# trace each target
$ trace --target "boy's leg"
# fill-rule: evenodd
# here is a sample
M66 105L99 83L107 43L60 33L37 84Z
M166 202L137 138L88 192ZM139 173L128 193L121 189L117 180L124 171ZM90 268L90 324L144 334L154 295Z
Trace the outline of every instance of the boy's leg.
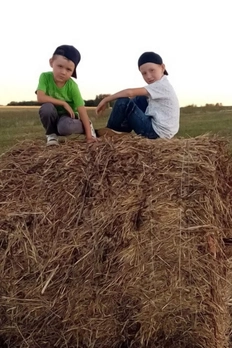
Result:
M145 115L145 114L142 110L137 107L133 111L128 118L129 123L131 128L133 129L136 134L151 139L155 139L159 138L159 136L154 130L152 126L152 117L150 116Z
M61 116L58 122L57 127L58 131L60 135L65 136L73 134L81 134L85 133L83 125L81 121L82 120L72 118L69 116L64 115L62 116Z
M128 115L128 106L131 102L130 98L118 98L115 103L111 113L107 124L107 128L109 128L119 132L130 132L133 130L132 129L129 125L127 117Z
M145 96L138 96L132 99L132 101L145 113L146 110L148 105L147 97Z
M143 96L139 96L129 100L127 104L126 113L126 119L128 126L128 128L133 130L136 134L152 139L156 139L160 137L159 136L154 130L152 126L152 117L145 115L145 112L148 106L147 97Z
M152 126L152 117L145 115L145 111L147 107L147 99L142 97L138 97L133 99L126 98L122 98L118 108L112 111L110 118L108 122L107 127L108 127L117 131L122 131L124 123L126 125L126 129L133 130L136 134L141 135L148 138L154 139L159 138L158 134L154 130ZM121 122L121 127L117 124L117 122ZM140 107L144 109L143 112ZM115 111L115 113L112 112Z
M132 130L130 123L128 121L128 117L135 108L136 110L136 106L145 113L147 106L148 106L147 97L143 96L139 96L132 99L128 98L120 98L116 101L108 121L107 127L112 129L116 131L127 132L131 132Z
M57 124L59 117L57 111L55 107L52 103L45 103L40 107L39 112L39 114L41 122L46 131L46 135L56 134L57 135L58 133L57 128Z
M57 128L57 124L59 117L57 111L55 107L52 103L45 103L40 107L39 112L39 114L41 122L46 131L47 142L47 146L54 145L59 145L57 136L58 132Z
M107 124L107 128L113 129L114 131L121 132L130 132L134 130L136 134L141 135L148 138L154 139L159 138L158 133L157 135L152 126L151 117L145 115L145 111L148 105L146 97L137 97L133 99L127 98L121 98L117 100L114 106Z

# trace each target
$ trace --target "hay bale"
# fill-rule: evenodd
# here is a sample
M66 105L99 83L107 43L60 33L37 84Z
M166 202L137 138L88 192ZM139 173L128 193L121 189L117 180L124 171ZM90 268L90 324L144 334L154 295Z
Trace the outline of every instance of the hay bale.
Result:
M83 143L70 141L56 149L45 149L42 143L34 142L18 145L1 158L0 175L0 335L10 347L64 347L99 348L118 347L195 348L199 347L224 348L228 346L229 319L228 305L229 287L227 276L227 261L223 239L231 230L231 165L222 139L205 137L191 139L175 139L171 141L122 138L113 143L106 141L90 148Z

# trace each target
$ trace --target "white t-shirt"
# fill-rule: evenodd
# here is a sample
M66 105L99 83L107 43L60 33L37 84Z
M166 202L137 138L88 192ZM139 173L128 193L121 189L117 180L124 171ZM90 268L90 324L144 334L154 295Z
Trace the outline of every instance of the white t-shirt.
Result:
M151 84L145 86L144 88L148 91L149 95L148 100L148 105L145 114L152 117L152 126L156 133L162 138L171 138L178 132L179 128L180 109L178 99L174 90L172 86L168 80L165 74L161 79Z

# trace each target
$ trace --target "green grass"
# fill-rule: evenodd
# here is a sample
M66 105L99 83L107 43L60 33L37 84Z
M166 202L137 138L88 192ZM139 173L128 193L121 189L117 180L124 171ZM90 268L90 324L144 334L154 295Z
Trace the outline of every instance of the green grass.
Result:
M27 139L45 139L45 133L40 121L38 113L38 108L22 107L0 107L0 154L18 142ZM91 108L92 109L88 109L88 114L91 119L95 125L99 128L105 126L108 116L109 112L105 112L103 116L96 121L95 109Z
M44 130L40 122L38 114L38 108L22 107L17 107L13 108L9 107L0 107L0 153L2 153L19 141L27 139L44 139ZM230 141L232 150L232 108L225 107L215 111L207 111L207 109L201 108L192 108L191 110L181 109L181 115L180 130L177 136L182 137L193 137L207 133L216 134L227 137ZM110 110L106 111L102 117L95 118L95 110L89 107L88 112L89 116L92 120L96 128L105 127Z
M196 114L181 114L180 130L178 135L186 137L189 136L195 136L207 133L217 134L223 136L229 137L232 141L232 111L220 111L216 112L212 112Z

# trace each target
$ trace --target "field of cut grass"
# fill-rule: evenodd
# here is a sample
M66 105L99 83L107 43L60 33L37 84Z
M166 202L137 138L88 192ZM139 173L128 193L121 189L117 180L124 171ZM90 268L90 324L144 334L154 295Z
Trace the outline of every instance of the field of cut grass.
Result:
M39 119L38 112L38 107L0 107L0 153L2 153L18 142L27 139L45 139L44 131ZM181 115L180 130L177 136L180 137L193 137L207 133L216 134L227 137L230 141L232 150L232 107L222 107L218 110L208 110L204 108L192 108L187 110L186 108L181 109ZM88 113L96 129L105 126L110 112L110 110L105 111L103 116L96 118L95 112L95 108L88 108Z
M45 139L45 133L39 118L38 111L38 107L0 107L0 154L2 153L12 146L13 146L18 142L27 139ZM89 116L97 127L104 127L106 123L108 117L109 111L107 112L100 118L96 122L95 108L87 108Z

